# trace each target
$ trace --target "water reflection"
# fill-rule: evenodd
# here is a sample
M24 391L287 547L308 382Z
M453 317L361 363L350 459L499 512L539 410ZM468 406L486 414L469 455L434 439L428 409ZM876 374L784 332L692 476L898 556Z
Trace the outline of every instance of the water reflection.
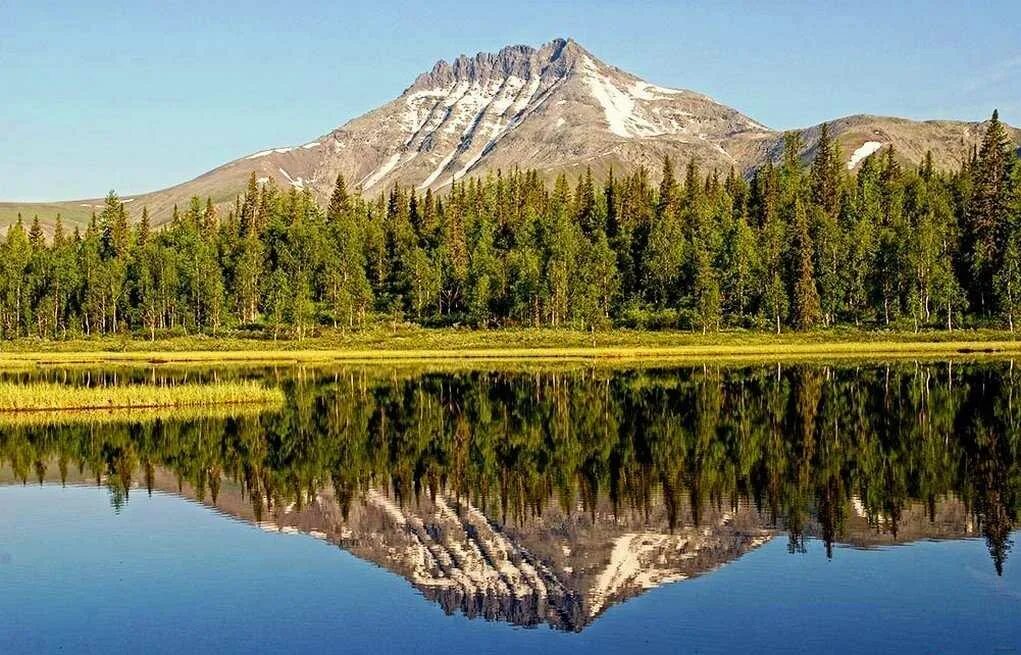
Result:
M705 574L774 538L786 539L790 553L803 553L807 536L823 539L828 557L838 557L835 546L869 547L921 539L983 536L995 571L1002 574L1018 515L1019 411L1014 401L1015 376L1010 362L830 366L815 365L611 371L596 369L433 372L379 367L261 372L285 387L288 400L282 411L194 416L156 415L115 422L36 423L0 420L0 475L17 481L88 479L109 487L114 508L122 506L136 487L177 491L271 530L298 531L323 538L403 576L448 612L579 631L611 606L656 585Z

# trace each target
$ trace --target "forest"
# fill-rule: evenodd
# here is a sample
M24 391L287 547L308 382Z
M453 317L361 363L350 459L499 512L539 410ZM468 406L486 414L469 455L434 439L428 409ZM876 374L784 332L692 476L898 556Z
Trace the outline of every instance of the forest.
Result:
M85 229L66 230L57 215L52 238L46 238L37 216L27 227L20 217L0 242L0 339L31 337L57 339L115 334L152 338L185 334L254 334L299 340L328 329L358 330L370 325L411 323L429 326L679 329L706 332L737 328L777 331L823 329L844 324L869 329L926 330L992 326L1013 330L1021 308L1021 168L1016 150L994 111L980 149L961 153L962 165L955 171L937 170L929 154L918 168L902 165L891 147L865 160L854 174L825 127L810 162L802 162L800 135L788 133L781 156L747 176L664 161L660 183L654 185L647 170L595 180L589 170L571 182L562 174L550 186L537 171L511 171L458 181L442 194L398 186L366 199L339 178L324 211L308 189L282 188L252 177L229 211L218 210L211 199L195 198L157 230L145 208L135 217L113 191Z

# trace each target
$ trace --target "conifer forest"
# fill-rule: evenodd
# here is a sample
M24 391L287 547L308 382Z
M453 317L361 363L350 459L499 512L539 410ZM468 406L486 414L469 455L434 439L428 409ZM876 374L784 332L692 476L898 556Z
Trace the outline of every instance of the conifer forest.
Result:
M68 230L57 216L52 236L44 233L38 217L13 223L0 245L0 337L56 338L117 334L144 336L251 331L299 340L328 327L354 331L378 323L493 328L502 326L671 328L704 332L740 328L779 332L851 325L866 329L924 330L984 326L1013 329L1021 310L1021 167L1014 147L994 112L980 150L962 153L958 170L936 170L929 156L918 168L902 165L891 147L869 158L852 174L827 130L806 162L798 134L789 133L776 160L750 173L701 169L698 163L665 161L655 183L647 169L595 179L590 170L549 183L535 170L517 170L457 181L439 194L400 186L366 199L340 177L324 209L309 191L251 180L229 210L197 196L157 229L144 208L135 216L113 191L85 229Z

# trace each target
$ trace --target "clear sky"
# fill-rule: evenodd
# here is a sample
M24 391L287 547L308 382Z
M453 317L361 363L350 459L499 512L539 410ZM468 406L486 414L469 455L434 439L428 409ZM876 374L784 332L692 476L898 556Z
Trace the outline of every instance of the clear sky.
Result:
M568 35L605 61L659 84L701 91L776 129L805 126L854 112L923 118L985 119L995 105L1006 121L1021 125L1021 4L1018 0L838 2L530 2L526 1L334 2L144 2L0 0L0 200L57 200L102 195L108 189L134 194L182 182L222 163L265 148L303 143L394 97L437 60L518 43L537 44Z

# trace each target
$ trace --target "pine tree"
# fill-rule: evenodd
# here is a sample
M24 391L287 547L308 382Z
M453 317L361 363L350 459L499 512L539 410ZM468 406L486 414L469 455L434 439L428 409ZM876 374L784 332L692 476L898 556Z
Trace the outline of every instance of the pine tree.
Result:
M967 216L968 242L970 250L970 267L973 278L973 296L979 312L987 314L993 310L994 304L992 279L1001 263L1007 231L1011 167L1014 157L1011 151L1010 140L998 116L998 112L994 110L979 151L975 169L975 185Z
M835 216L839 207L839 190L840 180L838 176L840 169L836 156L835 146L829 137L829 125L825 123L821 126L820 137L816 147L816 153L810 173L812 202L830 216Z
M788 227L779 215L779 172L767 162L765 170L756 179L756 201L754 205L759 218L761 243L759 252L762 262L765 286L762 308L767 325L774 326L777 333L781 332L782 322L788 312L789 300L784 280L784 260L788 236Z
M327 214L327 231L328 243L323 254L323 268L325 295L330 307L334 325L344 325L350 329L364 320L366 311L371 304L371 288L366 275L366 260L362 232L354 215L355 207L347 190L343 175L337 178Z
M905 281L910 278L907 248L910 241L909 226L904 215L904 192L902 171L896 160L892 145L886 152L879 175L878 187L881 216L877 232L876 259L873 265L873 288L877 303L882 306L884 323L888 325L900 314L904 298L910 285Z
M114 191L110 191L105 199L103 209L98 218L102 232L103 252L105 258L110 259L127 255L130 234L127 213L123 204L120 199Z
M3 296L0 301L3 312L3 335L8 338L22 336L27 325L27 316L29 299L26 284L26 276L31 256L31 248L20 213L15 223L8 228L7 235L0 258L0 284L2 284Z
M39 219L38 215L35 215L28 235L29 241L32 248L37 250L43 248L45 244L45 239Z
M821 318L820 302L816 283L813 259L813 246L803 205L800 199L795 199L793 258L795 269L795 276L793 294L793 323L798 329L807 330L816 326Z
M1021 231L1014 229L1008 237L1000 268L994 276L994 285L1000 307L1010 331L1013 332L1015 327L1015 317L1021 316L1021 261Z
M857 326L867 318L877 249L877 234L881 218L878 187L878 173L871 158L866 158L860 168L854 189L843 205L841 212L842 229L846 235L846 249L842 285L845 297L844 304L848 317Z
M205 209L203 213L201 225L201 230L205 238L209 239L212 234L216 232L218 225L218 221L215 209L211 198L207 197Z
M694 287L695 305L699 323L703 334L711 330L718 330L721 319L721 307L720 290L716 275L711 264L711 255L704 243L697 242L695 248L695 264Z
M755 277L761 265L754 231L748 223L744 215L739 215L731 224L725 235L723 250L723 260L722 273L723 277L722 292L726 312L732 319L735 324L744 324L757 286Z
M72 295L78 286L79 272L75 264L75 252L78 246L77 227L75 238L70 240L66 236L61 216L57 214L52 245L52 272L54 305L53 310L54 336L62 335L66 336L69 327Z
M54 248L58 248L65 244L66 237L61 214L58 212L55 218L53 244Z
M585 236L590 238L594 236L597 230L605 230L605 217L600 217L597 211L594 187L590 168L586 168L585 174L579 179L574 198L575 210L575 220Z
M152 231L151 222L147 206L143 206L141 217L136 232L136 243L143 248L148 244Z
M664 308L677 302L682 280L681 276L688 249L683 221L680 213L679 188L674 180L670 159L664 159L663 176L657 197L654 217L648 236L645 253L641 254L638 259L644 263L644 273L641 280L646 286L649 298L659 308Z
M1011 332L1014 331L1015 318L1021 316L1021 257L1021 167L1014 158L1011 168L1011 177L1008 183L1006 214L1006 242L1001 264L994 277L994 287L997 293L997 300Z
M350 209L350 195L346 187L346 183L343 175L339 174L336 180L329 202L327 210L327 217L328 221L335 221L346 214Z
M239 213L239 219L240 231L242 238L258 232L258 222L256 214L260 203L260 188L255 172L252 172L248 181L247 188Z
M795 196L801 195L804 191L803 184L803 172L800 155L803 145L800 134L794 131L784 133L782 161L779 171L779 180L781 199L783 203L792 204Z

